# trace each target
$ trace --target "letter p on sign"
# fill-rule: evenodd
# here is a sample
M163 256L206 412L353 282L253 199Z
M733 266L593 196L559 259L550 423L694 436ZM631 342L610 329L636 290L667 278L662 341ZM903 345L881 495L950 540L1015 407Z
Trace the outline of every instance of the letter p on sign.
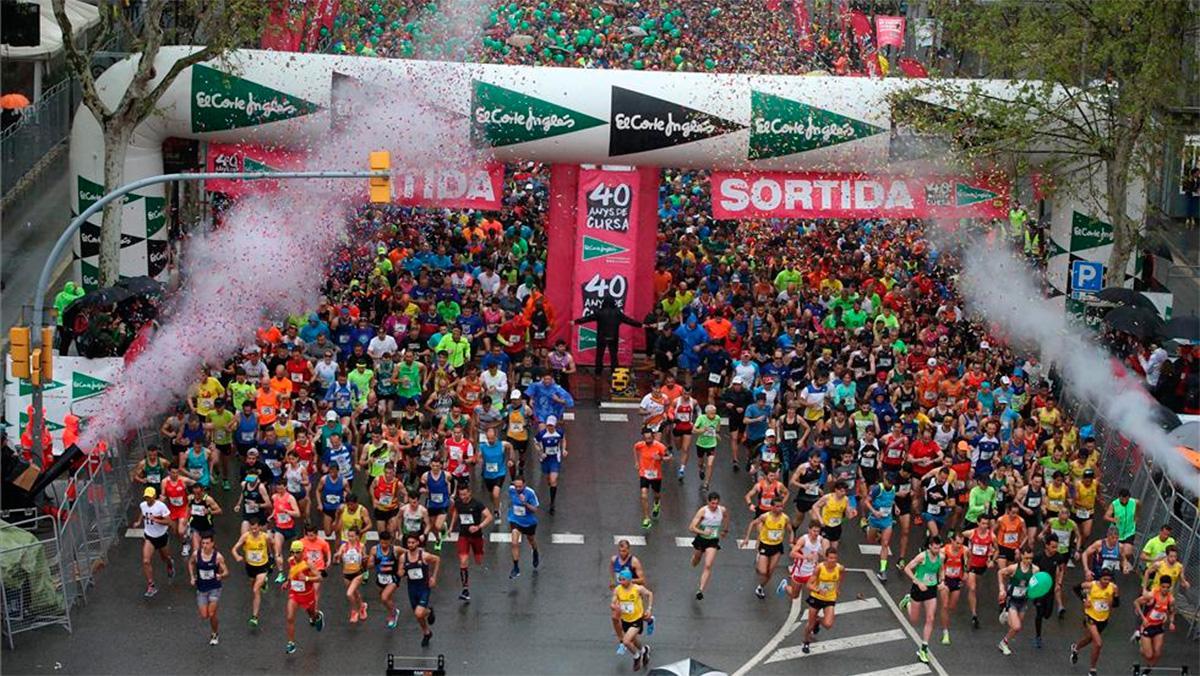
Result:
M1102 289L1103 281L1103 263L1079 260L1072 263L1071 280L1072 291L1079 292L1098 292Z

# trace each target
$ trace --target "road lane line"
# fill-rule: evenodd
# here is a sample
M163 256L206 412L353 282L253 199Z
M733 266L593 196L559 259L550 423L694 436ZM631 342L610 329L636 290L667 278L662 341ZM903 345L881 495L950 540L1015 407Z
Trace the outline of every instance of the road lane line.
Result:
M859 545L860 553L866 555L879 555L881 552L881 545L861 544Z
M869 672L863 672L852 676L919 676L930 673L929 667L921 662Z
M838 602L835 606L835 616L838 617L851 613L881 608L882 604L874 597L858 599L842 602ZM801 618L798 618L796 625L789 630L793 631L804 626L807 621L808 613L812 612L810 608Z
M623 413L600 413L599 418L601 422L628 422L629 418L627 414Z
M905 639L905 632L899 628L885 631L827 640L816 643L810 645L810 653L806 656L802 651L802 646L791 646L779 649L763 663L767 664L838 651L858 648Z
M642 546L646 545L646 540L644 536L640 535L613 535L613 541L614 545L618 544L621 540L627 540L631 546Z
M875 588L878 596L885 602L913 642L919 647L922 643L920 635L911 625L876 576L874 571L857 568L847 568L846 571L863 573ZM949 676L934 653L930 649L930 664L935 672L940 676Z
M747 662L736 671L731 676L744 676L764 659L771 654L789 633L789 628L793 628L803 607L801 599L794 599L790 606L788 617L768 642Z
M681 537L674 537L676 547L691 547L693 542L693 538Z
M569 533L553 533L551 536L551 542L554 544L584 544L585 538L583 534Z
M605 401L600 403L600 408L619 409L640 409L640 402L613 402Z
M512 538L511 533L503 533L505 532L495 533L495 532L490 534L490 542L495 543L510 543Z
M144 529L138 528L128 528L125 532L125 538L142 538L144 534Z
M737 539L736 543L739 549L744 550L753 550L757 548L757 540L753 539L749 540L745 540Z

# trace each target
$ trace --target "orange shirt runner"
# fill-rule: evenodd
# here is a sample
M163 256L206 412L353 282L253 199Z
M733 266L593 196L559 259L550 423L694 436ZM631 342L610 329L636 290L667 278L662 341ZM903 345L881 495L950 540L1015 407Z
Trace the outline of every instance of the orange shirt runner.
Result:
M639 477L649 480L658 480L662 478L662 464L667 454L667 449L661 442L655 441L650 442L640 441L635 444L634 449L637 456Z

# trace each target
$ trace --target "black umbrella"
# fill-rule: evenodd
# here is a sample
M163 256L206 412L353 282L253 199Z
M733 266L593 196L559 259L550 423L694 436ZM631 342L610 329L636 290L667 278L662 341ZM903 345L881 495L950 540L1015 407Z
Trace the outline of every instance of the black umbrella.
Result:
M1150 337L1158 334L1162 331L1164 324L1155 311L1144 307L1123 306L1115 308L1107 313L1104 318L1104 322L1115 331L1126 333L1142 338Z
M1166 338L1178 338L1192 341L1196 341L1200 340L1200 317L1194 316L1177 316L1166 322L1162 330L1159 335Z
M131 298L134 294L128 289L116 286L88 291L64 308L64 315L76 313L81 310L95 307L115 305Z
M135 295L150 298L156 298L161 297L164 291L164 285L160 282L150 277L144 276L125 278L117 282L116 286L123 288Z
M1096 294L1096 299L1103 301L1122 305L1157 310L1151 300L1141 293L1129 288L1119 287L1106 287Z

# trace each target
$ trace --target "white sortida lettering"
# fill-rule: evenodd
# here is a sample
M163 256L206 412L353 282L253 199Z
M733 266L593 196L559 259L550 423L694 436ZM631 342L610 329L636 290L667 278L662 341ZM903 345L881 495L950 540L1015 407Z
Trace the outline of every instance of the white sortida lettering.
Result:
M728 178L721 181L718 187L720 203L723 209L734 212L743 211L749 205L750 199L747 191L748 187L746 180L739 178Z
M876 209L883 203L884 195L884 188L878 181L872 180L860 180L855 182L854 198L855 204L855 208L865 210L872 209Z
M837 187L837 181L821 179L812 182L813 187L820 193L820 208L823 210L828 210L832 208L832 196L831 191Z
M440 199L460 198L466 193L466 181L462 172L451 170L447 170L441 173L439 184L439 195Z
M914 201L905 180L896 180L890 185L884 207L890 209L910 209L914 208Z
M781 202L782 198L782 191L779 184L775 180L766 178L760 178L753 183L751 187L750 194L751 202L757 210L764 211L771 211L777 208Z
M794 210L798 203L803 210L812 210L812 186L810 181L799 179L789 179L784 181L784 202L786 210Z
M485 170L481 170L472 172L467 189L467 199L477 199L491 201L496 199L494 188L489 172Z

